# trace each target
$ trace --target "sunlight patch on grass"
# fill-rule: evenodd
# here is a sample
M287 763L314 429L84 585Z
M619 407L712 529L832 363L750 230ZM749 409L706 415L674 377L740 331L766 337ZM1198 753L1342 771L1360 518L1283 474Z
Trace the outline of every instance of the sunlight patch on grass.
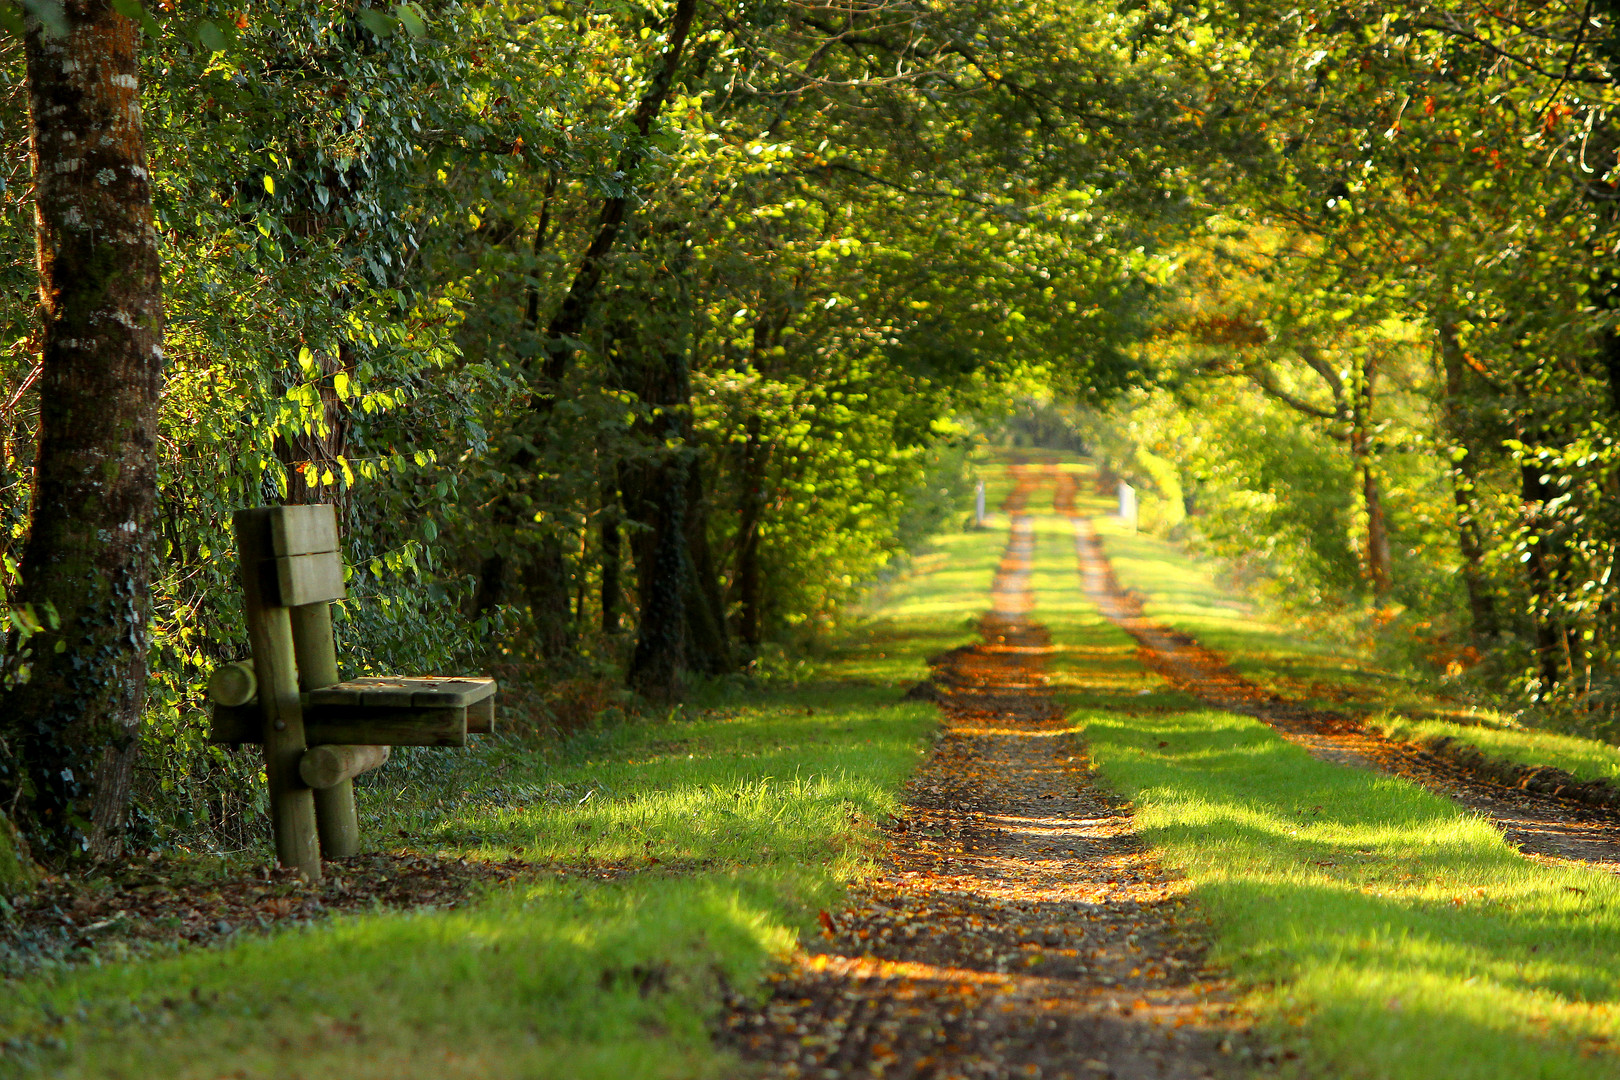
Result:
M160 963L114 966L24 990L5 1008L10 1064L59 1076L205 1078L339 1075L347 1078L536 1076L541 1077L720 1077L730 1073L710 1047L702 1013L690 1001L715 999L722 984L745 985L757 976L766 959L790 946L794 932L781 921L780 882L760 874L731 880L663 879L655 890L644 882L596 885L557 879L515 888L468 911L346 917L315 929L249 940L223 951L198 951ZM824 880L807 882L810 897L829 892ZM29 1026L17 1021L28 1013L42 1018Z
M1217 932L1216 956L1253 990L1253 1005L1328 1076L1404 1078L1585 1077L1620 1074L1620 1062L1586 1056L1594 1048L1620 1044L1620 880L1592 870L1536 865L1519 856L1490 824L1404 781L1316 760L1252 719L1224 713L1190 711L1136 716L1082 710L1087 740L1106 777L1134 800L1137 826L1172 868L1185 873Z
M1483 716L1475 723L1466 724L1439 720L1416 720L1394 714L1375 718L1375 725L1393 738L1412 742L1448 736L1457 742L1472 746L1489 755L1526 765L1551 766L1567 771L1582 780L1602 779L1620 783L1620 747L1597 740L1542 731L1513 728L1488 716Z
M461 910L347 916L262 936L240 932L222 948L50 973L8 985L0 1010L7 1076L212 1078L341 1075L348 1080L516 1076L561 1080L716 1078L736 1075L736 1065L712 1045L706 1026L725 988L749 988L866 866L876 839L874 822L899 808L899 792L938 723L933 706L902 702L897 688L926 674L924 657L970 635L966 616L981 610L1002 537L978 533L946 538L924 573L893 583L865 626L798 683L714 683L667 717L587 730L559 748L495 738L462 755L402 754L386 776L358 792L368 839L454 857L529 860L534 879L506 887ZM927 614L933 601L955 605L960 625L942 625Z

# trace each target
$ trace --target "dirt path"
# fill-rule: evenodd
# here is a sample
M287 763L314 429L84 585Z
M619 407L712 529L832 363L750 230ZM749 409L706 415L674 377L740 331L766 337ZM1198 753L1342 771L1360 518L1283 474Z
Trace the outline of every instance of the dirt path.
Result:
M1021 469L1006 505L1013 524L978 643L935 658L929 692L945 714L941 740L906 791L906 811L887 830L888 852L878 876L853 890L847 909L822 915L823 933L778 974L764 1007L735 1001L721 1037L769 1077L1003 1078L1194 1078L1248 1073L1258 1058L1221 974L1204 967L1202 928L1185 900L1140 843L1119 800L1094 785L1070 728L1047 694L1044 669L1051 642L1033 621L1028 577L1035 536L1023 507L1035 487L1058 477Z
M1323 760L1385 771L1408 778L1490 818L1519 849L1529 856L1577 861L1620 874L1620 812L1496 783L1456 762L1413 745L1390 740L1351 717L1306 707L1283 699L1242 678L1219 657L1189 636L1146 619L1139 602L1120 588L1090 519L1073 516L1076 549L1084 589L1103 614L1139 642L1144 662L1181 689L1217 707L1258 718Z

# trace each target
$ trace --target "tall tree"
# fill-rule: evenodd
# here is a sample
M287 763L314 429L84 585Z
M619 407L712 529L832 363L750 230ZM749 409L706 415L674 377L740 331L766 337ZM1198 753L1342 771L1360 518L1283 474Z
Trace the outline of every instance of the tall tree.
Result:
M162 292L138 89L140 28L106 0L63 3L60 26L29 20L25 44L36 218L41 353L40 422L29 537L23 553L20 603L54 613L56 631L33 641L30 676L0 702L6 753L5 795L39 854L61 859L81 852L100 858L118 854L145 690L159 396L162 366Z

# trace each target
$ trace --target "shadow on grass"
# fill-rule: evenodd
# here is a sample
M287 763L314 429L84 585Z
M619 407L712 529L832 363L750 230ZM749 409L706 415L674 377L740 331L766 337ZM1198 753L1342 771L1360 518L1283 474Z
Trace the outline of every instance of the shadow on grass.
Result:
M1219 930L1217 955L1260 992L1263 1007L1304 1026L1312 1055L1333 1075L1395 1077L1620 1076L1620 1065L1606 1050L1600 1061L1589 1055L1620 1035L1620 881L1582 868L1536 865L1516 854L1489 824L1404 781L1318 761L1253 720L1220 712L1156 712L1131 715L1084 713L1086 737L1105 775L1136 802L1138 828L1193 880L1197 898Z

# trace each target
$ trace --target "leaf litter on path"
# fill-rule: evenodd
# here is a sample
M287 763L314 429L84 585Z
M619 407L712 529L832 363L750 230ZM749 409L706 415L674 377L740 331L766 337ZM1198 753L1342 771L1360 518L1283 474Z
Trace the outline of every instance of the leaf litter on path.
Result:
M51 877L0 909L0 976L16 977L44 966L116 959L156 949L225 943L239 934L307 924L337 913L392 908L450 908L470 901L491 885L536 873L537 867L517 859L489 862L397 852L369 854L328 862L323 882L311 885L290 869L262 865L244 869L170 857L137 858L104 867L100 875Z
M1255 1046L1226 975L1205 964L1206 936L1196 910L1132 830L1128 805L1097 786L1079 741L1047 692L1044 670L1051 643L1043 628L1028 620L1032 600L1028 583L1034 533L1021 509L1041 478L1029 470L1014 470L1018 483L1002 508L1013 515L1010 537L980 630L982 643L936 656L928 694L944 712L944 733L906 791L906 810L885 828L887 850L876 875L852 888L847 908L821 914L821 931L773 979L763 1006L738 995L722 1022L721 1040L770 1077L1001 1078L1187 1078L1235 1075L1270 1062ZM1056 473L1061 501L1072 504L1073 489Z

